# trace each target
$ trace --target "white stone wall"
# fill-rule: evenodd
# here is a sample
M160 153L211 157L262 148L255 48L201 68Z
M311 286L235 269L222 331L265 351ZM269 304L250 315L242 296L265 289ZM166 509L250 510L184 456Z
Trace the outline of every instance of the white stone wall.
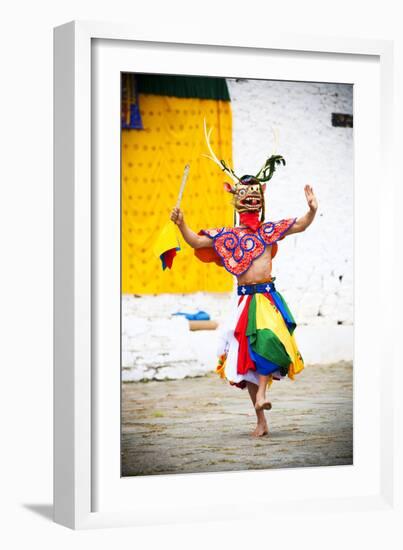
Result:
M163 294L156 296L149 295L140 297L125 294L122 299L122 360L123 370L122 377L124 381L134 381L145 379L183 378L188 375L197 376L215 368L216 363L217 331L190 331L188 321L182 316L175 316L171 314L179 311L186 312L207 311L214 320L222 322L231 309L232 303L230 293L206 293L201 292L192 294Z
M284 295L299 325L296 334L305 362L332 362L353 357L353 129L332 127L330 114L337 112L353 114L353 91L351 85L244 80L228 80L232 103L234 168L238 175L255 174L274 149L272 128L279 133L277 152L285 157L287 165L278 169L266 192L266 219L274 220L302 215L307 209L303 189L306 182L313 186L319 201L319 212L312 226L304 233L287 238L279 244L279 251L273 266L277 289ZM200 374L215 367L216 331L189 332L185 320L171 317L173 311L207 311L220 322L229 311L235 296L217 294L196 293L192 295L168 295L136 297L123 296L123 379L128 380L147 378L171 378Z
M353 324L353 129L333 127L331 123L331 112L353 113L353 93L351 85L263 81L229 81L233 113L233 147L236 174L256 173L273 148L272 128L278 130L279 136L278 152L286 158L287 166L279 168L269 184L266 195L266 218L272 220L302 215L306 209L303 187L307 183L313 186L319 201L319 212L312 226L304 233L288 238L280 243L278 255L274 261L273 274L277 276L278 289L283 292L300 324Z

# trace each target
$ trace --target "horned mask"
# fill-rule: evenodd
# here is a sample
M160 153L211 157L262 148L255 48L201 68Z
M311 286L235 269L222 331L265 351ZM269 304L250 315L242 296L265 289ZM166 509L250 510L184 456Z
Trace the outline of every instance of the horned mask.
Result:
M224 189L233 195L233 202L235 210L240 214L246 212L260 212L260 218L263 222L265 215L265 206L264 193L266 188L266 184L272 177L278 165L286 165L285 159L280 155L273 154L267 159L262 167L255 176L245 175L239 178L227 162L218 159L213 150L210 142L212 129L207 130L206 120L204 123L204 130L207 145L210 155L204 155L218 165L222 171L226 173L233 181L235 185L225 182Z

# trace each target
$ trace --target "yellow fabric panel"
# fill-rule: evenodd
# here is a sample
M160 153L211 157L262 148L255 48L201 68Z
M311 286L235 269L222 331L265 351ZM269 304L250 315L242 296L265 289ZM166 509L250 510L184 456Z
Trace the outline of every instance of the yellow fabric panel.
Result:
M178 232L176 226L172 221L168 221L159 233L157 239L154 243L153 248L153 252L156 257L160 257L164 253L169 250L173 249L177 249L179 245L178 236Z
M293 363L292 369L290 369L289 375L291 379L294 374L298 373L305 367L299 353L295 338L289 332L281 314L266 297L262 294L257 293L255 296L256 300L256 326L257 330L262 329L269 329L277 336L284 346Z
M174 261L172 270L162 270L160 259L153 255L153 245L159 232L169 219L170 211L175 205L185 164L190 162L190 173L184 192L181 207L184 212L186 222L196 233L202 228L231 225L233 213L230 194L224 191L223 186L226 177L214 163L201 155L207 152L203 128L204 116L209 127L214 126L211 142L218 157L227 160L232 166L232 116L230 102L140 94L139 100L144 130L122 130L122 292L140 294L163 293L183 293L199 291L229 291L232 287L232 278L225 269L214 264L204 264L195 258L193 250L183 240L177 228L181 249Z

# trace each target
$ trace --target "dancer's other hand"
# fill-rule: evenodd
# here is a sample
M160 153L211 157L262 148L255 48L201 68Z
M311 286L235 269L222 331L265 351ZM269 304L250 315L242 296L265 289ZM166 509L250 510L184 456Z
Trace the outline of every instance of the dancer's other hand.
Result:
M305 185L304 190L307 202L310 209L310 210L315 212L318 208L318 203L312 187L309 185Z

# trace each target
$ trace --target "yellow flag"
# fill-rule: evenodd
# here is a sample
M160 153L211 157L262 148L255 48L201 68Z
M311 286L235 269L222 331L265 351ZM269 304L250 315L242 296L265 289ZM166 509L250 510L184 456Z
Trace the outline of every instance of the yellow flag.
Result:
M175 224L170 221L163 228L154 242L153 249L154 254L161 259L163 271L167 268L171 269L173 261L177 251L180 251L179 241L177 236Z

